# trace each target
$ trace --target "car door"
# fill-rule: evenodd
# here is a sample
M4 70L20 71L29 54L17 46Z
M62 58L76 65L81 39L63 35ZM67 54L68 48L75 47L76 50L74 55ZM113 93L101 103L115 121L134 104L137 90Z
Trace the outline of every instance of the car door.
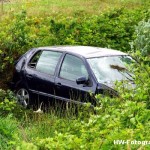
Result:
M32 93L36 93L37 91L37 86L36 88L37 84L37 80L36 79L38 71L37 73L36 68L36 66L39 59L41 55L42 51L37 51L39 52L34 53L32 57L31 55L31 59L30 57L29 60L25 66L24 71L25 82L26 86L30 92L31 91Z
M27 79L28 83L30 86L31 88L33 85L31 84L34 82L34 87L33 92L35 92L40 95L42 95L48 97L54 97L54 87L55 71L57 64L60 58L62 53L61 52L46 50L42 50L35 54L29 63L30 69L30 73L32 69L32 74L34 74L35 75L28 74ZM35 60L37 61L32 61ZM31 75L31 80L30 78ZM31 81L32 79L32 82Z
M70 101L74 103L81 103L91 101L90 93L94 93L95 91L96 86L93 83L88 71L82 58L70 54L66 54L63 61L58 74L55 80L55 91L57 96L61 99L66 101ZM87 79L87 83L81 84L77 84L76 80L80 78L81 79Z

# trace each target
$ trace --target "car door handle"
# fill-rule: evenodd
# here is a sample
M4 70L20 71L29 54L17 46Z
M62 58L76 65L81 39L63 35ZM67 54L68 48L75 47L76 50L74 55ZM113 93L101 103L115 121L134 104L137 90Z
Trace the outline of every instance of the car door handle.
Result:
M25 76L29 79L32 79L33 78L32 75L27 75Z
M56 84L57 87L61 87L63 85L60 83L61 82L57 83Z

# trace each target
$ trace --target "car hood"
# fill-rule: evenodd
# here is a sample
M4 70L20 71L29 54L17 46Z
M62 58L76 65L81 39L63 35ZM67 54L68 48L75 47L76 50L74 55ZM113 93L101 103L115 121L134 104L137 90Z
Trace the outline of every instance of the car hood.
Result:
M122 87L123 88L134 89L136 86L134 82L132 81L127 80L123 80L121 81L109 81L101 83L99 84L103 84L113 89L115 89L117 85Z

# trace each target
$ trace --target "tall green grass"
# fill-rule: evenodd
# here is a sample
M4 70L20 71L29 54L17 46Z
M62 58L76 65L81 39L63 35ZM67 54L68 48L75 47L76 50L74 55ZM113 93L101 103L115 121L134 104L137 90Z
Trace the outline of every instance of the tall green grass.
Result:
M43 15L41 16L49 15L56 16L62 14L60 15L69 16L74 15L74 13L84 12L88 15L93 15L93 14L97 15L102 13L102 12L107 10L116 8L121 7L126 7L130 9L132 9L141 6L141 5L146 3L148 0L124 0L75 0L77 1L73 0L49 0L10 0L10 2L5 2L3 5L3 11L1 8L1 13L6 14L4 13L9 13L18 12L23 9L26 9L29 15L37 15L35 16Z

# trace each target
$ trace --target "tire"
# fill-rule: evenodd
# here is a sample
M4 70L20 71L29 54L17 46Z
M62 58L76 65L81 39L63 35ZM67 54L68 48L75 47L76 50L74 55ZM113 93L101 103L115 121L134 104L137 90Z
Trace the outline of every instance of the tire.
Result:
M28 91L29 90L27 90L24 88L19 88L16 92L16 96L18 100L18 103L24 107L24 108L28 108L30 104L30 95Z

